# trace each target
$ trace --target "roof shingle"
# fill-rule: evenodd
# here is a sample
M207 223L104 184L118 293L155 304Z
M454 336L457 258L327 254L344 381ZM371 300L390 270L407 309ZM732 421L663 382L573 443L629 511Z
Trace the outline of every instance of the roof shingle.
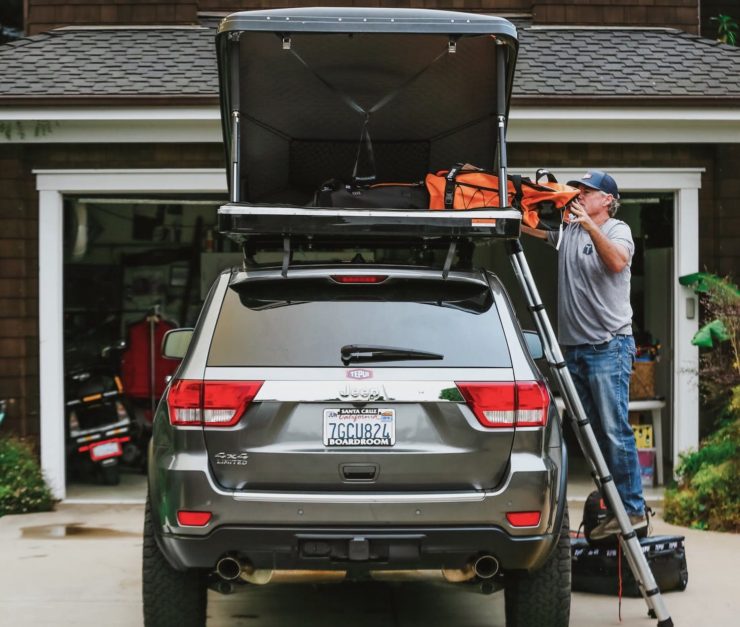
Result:
M606 96L672 100L684 98L740 99L740 49L672 30L593 29L583 28L532 28L530 22L518 21L520 50L514 89L514 98L598 98ZM163 28L137 29L65 29L20 40L0 47L0 99L33 97L55 99L61 97L170 97L175 98L218 97L218 82L215 53L215 30L211 28Z

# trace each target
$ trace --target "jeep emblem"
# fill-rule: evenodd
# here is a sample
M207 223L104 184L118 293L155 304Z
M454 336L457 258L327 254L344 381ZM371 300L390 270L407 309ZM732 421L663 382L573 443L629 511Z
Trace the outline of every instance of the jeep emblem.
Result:
M346 377L351 379L360 380L371 378L373 377L373 373L371 370L363 369L351 369L346 372Z

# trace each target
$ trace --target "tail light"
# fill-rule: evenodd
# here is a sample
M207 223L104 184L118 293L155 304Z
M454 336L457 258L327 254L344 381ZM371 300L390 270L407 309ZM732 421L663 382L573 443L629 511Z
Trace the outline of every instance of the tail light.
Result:
M337 283L346 284L377 284L382 283L389 277L386 275L331 275L331 279Z
M167 399L171 424L181 426L198 426L221 427L232 426L238 422L262 386L263 381L221 381L177 380L170 388Z
M549 395L543 383L533 382L502 383L496 382L456 382L458 389L480 423L485 427L494 428L521 426L544 426L547 422Z

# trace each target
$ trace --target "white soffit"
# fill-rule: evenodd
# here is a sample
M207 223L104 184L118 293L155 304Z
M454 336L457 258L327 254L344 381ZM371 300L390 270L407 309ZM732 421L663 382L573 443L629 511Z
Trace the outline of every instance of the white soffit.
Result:
M515 107L511 110L508 136L509 142L534 143L740 143L740 107L695 108L677 107ZM4 133L0 133L0 143L220 143L222 139L220 112L217 106L191 107L127 107L123 108L101 107L0 107L0 122L10 122Z
M740 142L740 108L682 108L587 107L557 108L553 107L511 107L508 137L509 142L610 143L734 143Z

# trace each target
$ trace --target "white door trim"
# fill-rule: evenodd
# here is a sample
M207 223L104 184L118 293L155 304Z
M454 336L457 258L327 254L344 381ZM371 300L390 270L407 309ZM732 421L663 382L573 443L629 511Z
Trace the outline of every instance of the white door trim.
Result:
M225 193L227 188L225 171L221 169L161 169L157 170L34 170L39 198L39 349L40 427L41 463L43 471L55 498L64 499L66 495L65 472L63 302L63 194L96 192L115 193Z
M674 270L673 301L673 322L674 359L672 400L673 406L673 467L678 464L679 454L689 449L699 447L699 404L698 381L699 351L691 342L698 329L698 304L693 290L678 284L678 277L699 271L699 191L704 168L607 168L595 164L589 167L610 171L622 191L673 192L675 200L673 266ZM584 168L551 168L561 182L580 178L584 173ZM536 168L510 168L510 171L533 176Z

